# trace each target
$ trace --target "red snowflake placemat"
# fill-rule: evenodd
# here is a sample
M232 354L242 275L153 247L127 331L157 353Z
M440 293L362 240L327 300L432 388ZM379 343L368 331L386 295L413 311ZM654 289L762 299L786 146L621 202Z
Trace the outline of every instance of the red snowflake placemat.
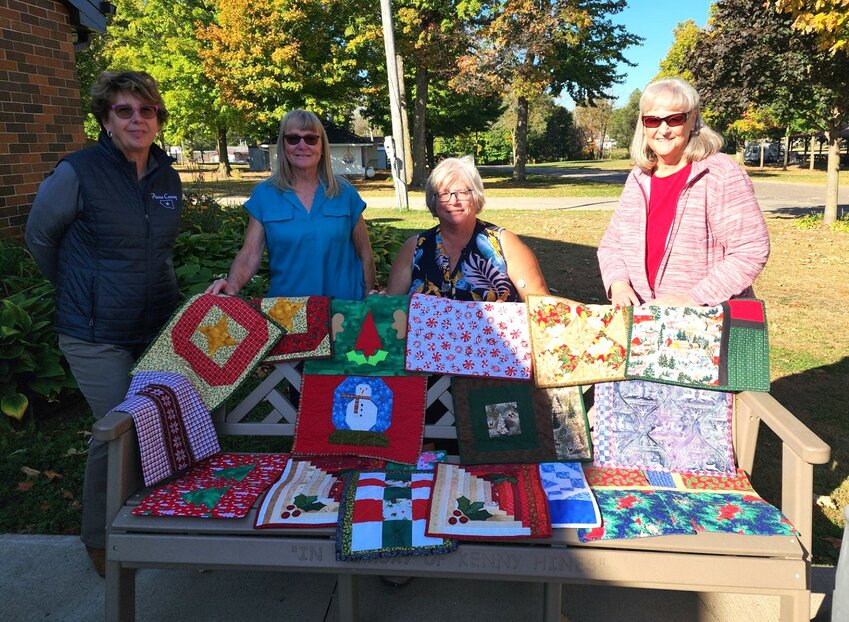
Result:
M245 516L258 496L279 477L288 460L288 454L218 454L194 466L184 475L178 479L155 488L133 511L134 515L198 517L203 518L241 518Z
M278 362L288 360L319 359L330 357L332 352L330 334L330 298L323 296L310 296L308 297L272 297L252 299L252 303L259 307L263 312L287 331L265 357L265 362Z
M368 457L415 465L419 455L424 428L426 378L417 376L368 376L318 375L304 374L299 413L296 426L293 455L344 455Z
M191 381L210 411L214 410L234 392L283 334L283 330L248 302L237 297L202 294L190 299L174 314L155 340L135 365L131 373L136 374L143 371L166 371L183 375Z

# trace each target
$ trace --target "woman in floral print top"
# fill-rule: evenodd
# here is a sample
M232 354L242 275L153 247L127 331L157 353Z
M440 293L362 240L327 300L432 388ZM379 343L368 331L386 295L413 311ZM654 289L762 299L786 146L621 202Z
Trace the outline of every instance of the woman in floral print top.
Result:
M439 225L408 239L400 250L392 266L387 291L391 295L422 293L460 300L511 302L523 301L528 294L544 295L549 292L535 255L514 233L477 218L485 203L482 180L474 165L468 159L448 158L434 168L425 186L426 202L431 214L439 220Z

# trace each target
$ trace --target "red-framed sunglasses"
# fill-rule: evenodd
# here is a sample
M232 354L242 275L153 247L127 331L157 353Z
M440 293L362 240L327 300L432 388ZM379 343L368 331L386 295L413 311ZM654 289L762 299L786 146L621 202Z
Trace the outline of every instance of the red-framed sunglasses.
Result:
M645 127L650 128L658 128L664 121L668 127L675 127L682 126L687 120L689 116L689 113L676 113L665 117L661 117L648 115L642 116L642 122Z

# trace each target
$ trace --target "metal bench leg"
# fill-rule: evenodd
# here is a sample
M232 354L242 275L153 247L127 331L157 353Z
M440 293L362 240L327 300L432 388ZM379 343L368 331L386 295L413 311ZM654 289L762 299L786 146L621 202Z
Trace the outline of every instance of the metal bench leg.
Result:
M789 596L784 596L780 597L780 622L810 622L810 591L802 591Z
M105 619L109 622L131 622L135 620L135 569L121 567L119 562L106 561L106 586Z
M547 582L543 584L544 592L544 607L543 618L544 622L561 622L562 583L557 583Z
M341 574L337 576L337 591L336 595L338 602L339 622L357 622L359 610L358 601L358 577L351 574Z

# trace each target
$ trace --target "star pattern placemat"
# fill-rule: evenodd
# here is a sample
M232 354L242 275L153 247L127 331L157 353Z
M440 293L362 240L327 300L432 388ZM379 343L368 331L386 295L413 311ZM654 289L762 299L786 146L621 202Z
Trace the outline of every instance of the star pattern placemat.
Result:
M534 377L537 387L551 387L568 386L624 379L630 309L611 305L591 305L553 296L528 296L527 300L534 365Z
M336 559L343 561L354 561L384 557L438 554L449 553L457 548L457 541L426 535L427 511L433 485L434 473L402 470L390 471L355 472L348 475L343 495L337 532Z
M419 456L424 429L425 401L427 378L422 376L374 376L312 375L304 373L299 413L296 425L293 453L300 456L327 455L348 455L375 458L414 465Z
M422 294L414 294L410 299L409 324L405 363L406 370L442 374L528 380L531 376L531 359L526 307L524 303L502 303L459 301Z
M265 358L265 362L277 362L289 360L320 359L330 357L332 353L330 334L330 298L323 296L311 296L307 297L270 297L254 299L251 302L283 328L286 332L275 346L270 350Z
M573 462L551 462L538 464L542 485L547 498L552 527L562 528L591 527L601 526L601 517L597 503L589 487L581 465Z
M170 319L155 340L135 365L131 373L136 374L145 371L163 371L177 373L189 379L201 397L208 410L212 411L227 399L249 375L283 334L283 330L248 302L237 297L201 294L189 299Z
M533 386L529 381L522 382L493 379L454 377L451 383L461 464L532 463L555 460L557 456L554 443L551 411L534 407Z
M595 463L599 466L731 475L735 472L732 432L733 395L729 393L634 380L595 385Z
M427 535L453 538L462 540L543 538L551 536L551 524L546 496L542 488L538 466L534 464L519 464L464 466L443 463L437 465L433 491L428 513Z
M186 474L175 480L157 487L134 508L133 515L212 518L244 518L259 495L279 477L288 460L288 454L237 454L225 453L216 455L192 467Z

